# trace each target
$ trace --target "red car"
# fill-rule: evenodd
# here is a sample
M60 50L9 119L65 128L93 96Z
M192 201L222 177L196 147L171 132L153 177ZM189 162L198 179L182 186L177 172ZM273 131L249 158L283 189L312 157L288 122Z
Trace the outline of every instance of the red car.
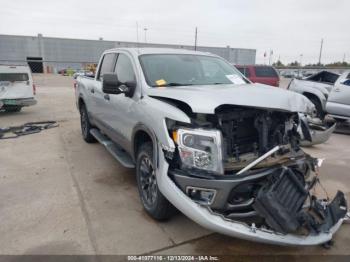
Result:
M236 68L245 76L251 81L254 83L260 83L273 86L279 87L280 79L279 80L279 75L276 69L271 66L263 65L235 65Z

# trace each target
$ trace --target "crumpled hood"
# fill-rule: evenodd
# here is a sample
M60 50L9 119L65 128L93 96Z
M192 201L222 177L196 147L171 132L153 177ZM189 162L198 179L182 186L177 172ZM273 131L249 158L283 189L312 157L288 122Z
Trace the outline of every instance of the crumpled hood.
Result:
M195 113L202 113L213 114L218 106L223 105L234 105L285 111L294 112L299 112L311 114L314 110L314 106L307 98L300 94L283 89L260 84L252 84L234 85L229 84L227 85L186 86L150 88L146 91L149 96L156 97L168 98L184 102L190 106Z

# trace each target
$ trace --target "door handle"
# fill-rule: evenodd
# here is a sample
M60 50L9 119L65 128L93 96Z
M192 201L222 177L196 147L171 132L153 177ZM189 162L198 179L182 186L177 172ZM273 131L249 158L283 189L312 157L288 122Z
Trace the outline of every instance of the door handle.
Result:
M95 93L95 91L93 88L91 89L90 90L91 93Z
M105 94L104 97L104 99L109 101L110 99L110 98L109 94Z

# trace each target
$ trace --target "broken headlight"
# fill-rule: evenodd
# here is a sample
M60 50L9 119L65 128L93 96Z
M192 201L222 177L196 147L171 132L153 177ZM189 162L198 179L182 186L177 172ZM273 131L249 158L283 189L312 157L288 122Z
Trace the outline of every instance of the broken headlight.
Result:
M177 143L182 165L183 167L192 168L196 168L204 170L211 171L222 174L223 172L223 168L221 147L222 139L221 132L217 130L191 129L184 128L180 128L173 132L173 140Z

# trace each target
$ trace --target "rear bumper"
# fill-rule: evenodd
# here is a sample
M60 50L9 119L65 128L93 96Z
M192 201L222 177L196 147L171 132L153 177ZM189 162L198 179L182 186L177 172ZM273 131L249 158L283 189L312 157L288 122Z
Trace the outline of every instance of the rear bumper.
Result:
M0 107L1 109L1 104L2 102L3 106L22 106L20 107L31 106L37 104L37 100L34 98L23 98L19 99L4 99L0 100Z

